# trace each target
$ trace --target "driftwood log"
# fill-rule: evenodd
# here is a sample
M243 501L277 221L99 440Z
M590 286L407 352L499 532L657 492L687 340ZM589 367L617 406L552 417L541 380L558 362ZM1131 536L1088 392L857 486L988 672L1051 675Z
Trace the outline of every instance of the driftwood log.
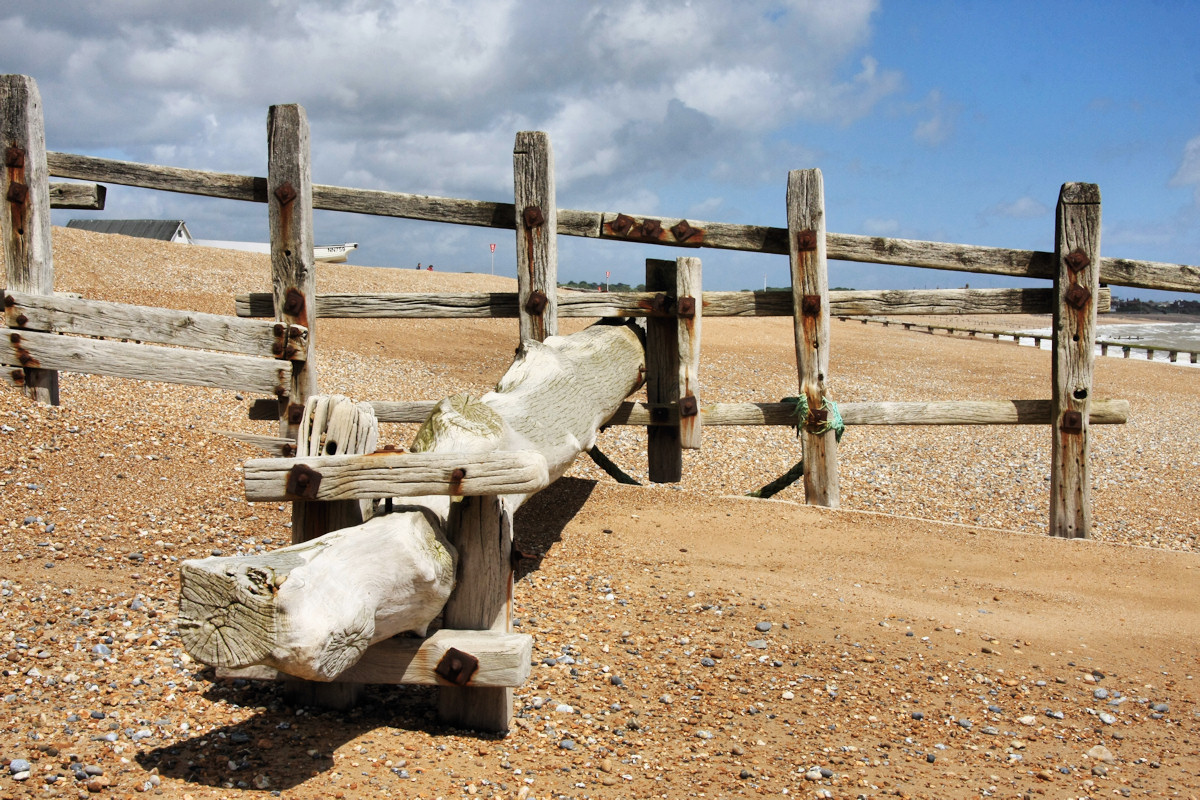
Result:
M410 630L423 635L453 590L457 555L446 534L451 502L449 495L409 498L357 525L269 553L247 557L218 557L183 562L179 627L186 650L200 662L227 669L263 665L309 680L331 681L355 664L369 645ZM495 390L477 399L462 394L440 401L415 437L413 452L468 454L531 450L544 456L551 481L562 475L577 455L593 447L599 428L642 381L645 347L635 326L599 324L567 337L551 337L542 343L527 339ZM363 438L370 405L357 403L358 414L339 419L341 428ZM320 421L311 417L298 442L304 453L328 453L328 446L310 449ZM514 509L529 495L517 494L504 498Z

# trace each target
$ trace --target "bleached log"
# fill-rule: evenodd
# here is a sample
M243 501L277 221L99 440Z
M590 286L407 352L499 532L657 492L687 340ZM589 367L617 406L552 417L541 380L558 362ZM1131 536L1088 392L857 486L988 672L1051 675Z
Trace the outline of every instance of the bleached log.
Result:
M188 653L203 663L232 668L263 664L311 680L331 681L356 662L369 645L408 630L422 631L444 605L454 582L456 553L446 534L451 502L449 496L422 496L359 525L260 556L186 561L183 565L180 628ZM472 456L485 456L500 451L533 450L544 459L550 480L561 476L578 454L594 446L598 429L640 383L645 360L639 335L627 325L597 325L567 337L551 337L543 343L528 340L494 391L476 399L461 395L442 400L416 435L411 450L465 465L468 478L472 473ZM534 489L515 488L502 502L514 510ZM308 453L321 422L315 419L304 434ZM401 456L333 456L382 463Z
M96 184L72 183L49 183L51 209L104 210L106 197L106 187Z

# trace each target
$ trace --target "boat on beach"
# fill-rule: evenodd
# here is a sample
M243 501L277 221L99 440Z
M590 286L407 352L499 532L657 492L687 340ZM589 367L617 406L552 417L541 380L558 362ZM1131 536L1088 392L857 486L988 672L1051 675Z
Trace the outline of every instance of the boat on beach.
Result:
M345 262L350 252L358 248L358 243L343 243L345 244L323 245L318 245L314 246L314 260L329 263L338 263Z

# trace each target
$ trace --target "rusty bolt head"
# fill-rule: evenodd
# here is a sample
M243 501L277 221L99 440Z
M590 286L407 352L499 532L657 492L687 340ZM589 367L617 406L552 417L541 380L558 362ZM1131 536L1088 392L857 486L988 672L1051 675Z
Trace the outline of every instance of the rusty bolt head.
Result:
M545 218L542 210L539 206L531 205L525 208L522 215L524 225L528 228L536 228L542 226L545 222Z
M28 317L24 314L19 314L16 318L16 323L18 327L24 327L28 322Z
M272 346L272 352L274 356L278 358L283 356L284 352L284 342L276 340Z
M1060 425L1060 431L1064 433L1075 434L1081 433L1083 424L1082 413L1078 411L1064 411Z
M797 248L799 252L808 252L816 250L817 246L817 235L815 231L810 229L806 229L798 232L796 238Z
M307 499L314 499L318 496L318 492L322 479L321 474L301 462L288 470L285 490L287 494Z
M458 467L454 469L451 474L451 481L457 483L461 482L467 475L465 468Z
M10 145L5 151L5 166L9 168L20 169L25 167L25 153L23 149L16 145Z
M1092 263L1086 253L1082 250L1077 248L1065 256L1064 260L1066 264L1071 271L1076 272L1083 270Z
M643 221L641 228L641 238L656 241L662 237L663 233L661 222L655 219L648 219Z
M450 683L459 686L466 686L480 665L477 657L452 647L446 651L435 667L435 673Z
M305 405L293 403L288 405L286 412L288 424L293 425L299 425L303 421Z
M296 190L290 182L285 182L277 187L274 194L281 205L286 205L294 201L297 196Z
M678 405L681 418L685 418L697 416L699 412L697 400L695 396L690 395L680 399Z
M290 288L286 291L283 309L284 313L294 317L298 317L302 315L305 309L305 299L303 293L295 288Z
M274 390L274 393L281 402L286 400L288 396L288 392L287 388L282 385L277 385Z
M672 298L664 292L657 292L652 300L650 307L652 312L657 315L669 315L673 304Z
M685 220L680 220L676 225L672 226L671 230L677 242L683 243L701 234L701 231L693 227Z
M815 316L819 315L821 307L821 296L814 294L803 295L801 306L801 311L804 316Z
M679 297L677 304L677 315L682 318L694 318L696 310L696 301L694 297L690 296Z
M27 185L19 182L11 182L8 188L6 197L9 202L18 203L25 203L28 196L29 190Z
M25 376L23 369L13 369L10 374L12 379L15 383L19 385L23 385Z
M537 316L542 314L545 310L548 304L548 297L542 290L534 290L529 296L525 304L525 309L529 314Z
M273 327L273 335L276 337L283 337L285 333L286 327L281 323L276 323Z
M633 227L635 222L633 218L624 214L619 214L610 226L614 234L625 236Z
M18 361L25 367L34 367L38 366L38 363L28 351L21 349L18 353Z
M661 424L669 422L670 418L670 412L668 408L664 406L654 406L650 408L650 418L652 423Z
M16 303L15 298L8 294L4 294L4 304L6 308L12 308Z
M19 344L21 341L21 336L13 332L10 336L10 342L13 344Z
M295 456L296 452L296 445L290 442L282 445L281 448L282 455L289 458Z
M1077 284L1073 284L1067 291L1064 299L1066 303L1077 310L1082 310L1086 309L1091 299L1091 292L1087 289Z

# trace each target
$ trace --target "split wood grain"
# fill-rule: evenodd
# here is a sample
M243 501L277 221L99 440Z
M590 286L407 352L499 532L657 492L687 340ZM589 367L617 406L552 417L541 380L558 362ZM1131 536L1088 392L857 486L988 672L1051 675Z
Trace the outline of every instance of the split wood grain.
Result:
M557 334L557 216L553 152L547 135L542 132L521 131L516 134L513 153L518 295L518 311L520 322L520 341L531 339L540 341Z
M95 210L104 210L106 197L106 187L92 183L67 183L58 182L49 184L50 204L52 209Z

